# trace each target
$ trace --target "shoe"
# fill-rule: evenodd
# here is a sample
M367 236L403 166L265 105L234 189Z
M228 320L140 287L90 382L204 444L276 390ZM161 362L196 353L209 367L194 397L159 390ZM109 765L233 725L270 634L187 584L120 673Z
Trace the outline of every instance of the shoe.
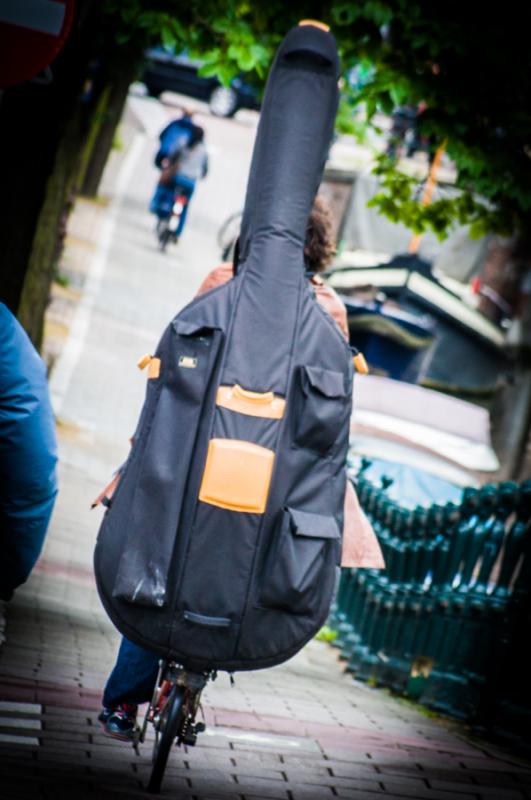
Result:
M104 706L98 716L98 721L105 727L106 724L114 709L110 708Z
M127 741L132 739L136 725L137 705L133 704L122 703L113 709L103 709L98 718L104 726L104 732L111 737L122 740Z

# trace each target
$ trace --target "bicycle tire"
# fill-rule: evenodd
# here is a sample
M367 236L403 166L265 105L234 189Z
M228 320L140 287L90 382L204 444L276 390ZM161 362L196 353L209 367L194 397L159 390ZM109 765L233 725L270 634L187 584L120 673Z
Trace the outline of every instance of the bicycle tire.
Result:
M239 234L242 216L243 216L241 211L237 211L228 216L219 228L216 238L218 246L223 250L225 250Z
M158 243L160 252L164 253L169 242L170 238L170 232L166 226L164 230L160 231L158 235Z
M153 753L153 766L147 790L152 793L159 793L170 750L179 732L183 719L183 708L185 691L184 687L174 685L172 689L160 723L159 734L156 738Z

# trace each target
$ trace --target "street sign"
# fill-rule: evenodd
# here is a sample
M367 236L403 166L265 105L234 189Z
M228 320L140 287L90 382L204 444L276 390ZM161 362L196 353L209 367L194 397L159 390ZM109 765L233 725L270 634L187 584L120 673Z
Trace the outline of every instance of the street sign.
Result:
M75 0L0 0L0 89L29 80L37 75L52 62L62 47L69 34L73 20Z

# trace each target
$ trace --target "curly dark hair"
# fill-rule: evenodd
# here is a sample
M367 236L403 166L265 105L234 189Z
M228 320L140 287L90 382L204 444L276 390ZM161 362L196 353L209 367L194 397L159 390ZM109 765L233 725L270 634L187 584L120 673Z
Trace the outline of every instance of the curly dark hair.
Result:
M191 133L189 142L187 147L193 148L197 144L204 141L204 129L201 127L194 124Z
M332 220L329 207L322 197L316 196L308 221L304 249L304 254L308 269L312 272L321 272L329 265L336 252L336 248L332 232Z

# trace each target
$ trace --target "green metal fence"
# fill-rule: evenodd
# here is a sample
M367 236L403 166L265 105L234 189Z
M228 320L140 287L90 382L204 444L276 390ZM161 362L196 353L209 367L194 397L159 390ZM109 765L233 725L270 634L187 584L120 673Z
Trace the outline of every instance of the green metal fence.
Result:
M509 695L516 695L507 658L515 658L521 637L530 637L531 631L522 629L529 619L530 553L531 480L520 484L508 482L464 490L462 503L404 509L387 495L388 481L377 487L364 476L364 464L356 479L358 497L378 536L386 562L386 570L344 569L329 624L338 635L333 644L340 649L347 668L357 679L388 686L442 712L477 722L492 721L511 705ZM529 683L528 670L520 670L522 682ZM526 715L531 721L531 702Z

